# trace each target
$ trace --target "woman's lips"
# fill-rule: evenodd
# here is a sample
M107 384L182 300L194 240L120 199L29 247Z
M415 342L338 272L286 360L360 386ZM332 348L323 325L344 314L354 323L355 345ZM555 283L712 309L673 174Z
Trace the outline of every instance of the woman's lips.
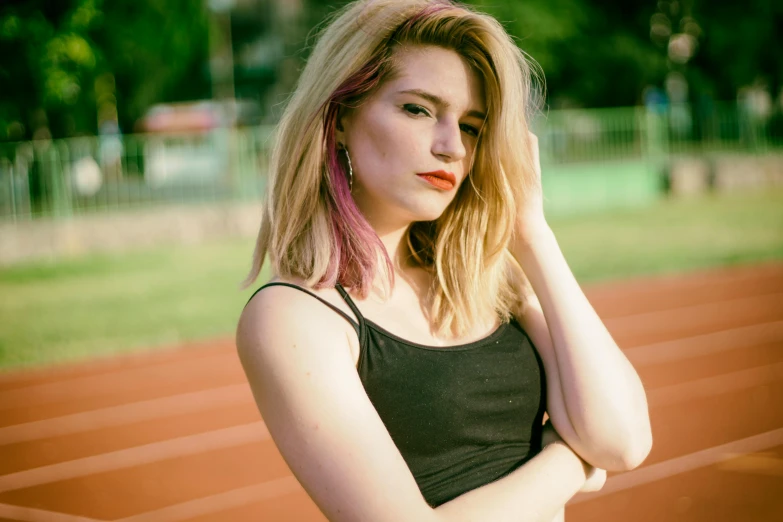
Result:
M440 170L436 171L423 173L417 173L417 176L428 182L433 186L442 190L452 190L456 184L456 177L454 174Z

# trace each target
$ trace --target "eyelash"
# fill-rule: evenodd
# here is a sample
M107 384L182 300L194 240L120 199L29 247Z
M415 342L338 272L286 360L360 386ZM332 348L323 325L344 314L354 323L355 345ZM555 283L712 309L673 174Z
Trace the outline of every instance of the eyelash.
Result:
M413 104L403 104L403 109L410 114L418 116L423 114L429 116L429 112L423 107L419 105ZM460 127L463 131L477 138L479 131L480 130L471 125L461 124Z

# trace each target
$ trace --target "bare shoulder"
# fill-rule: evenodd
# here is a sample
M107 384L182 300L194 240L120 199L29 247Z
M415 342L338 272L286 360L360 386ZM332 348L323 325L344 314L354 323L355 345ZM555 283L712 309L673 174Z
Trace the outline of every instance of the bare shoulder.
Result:
M343 339L348 342L341 344L342 348L347 347L351 355L358 356L358 343L352 325L337 313L304 291L286 286L270 286L256 293L247 304L240 317L237 329L237 347L240 352L240 357L247 356L271 344L276 344L294 334L301 335L311 334L334 340ZM352 313L335 291L307 290L325 300L351 317ZM293 285L304 288L304 284L300 281L276 279L274 281Z
M346 320L310 295L292 288L273 286L261 291L249 302L240 319L237 331L237 349L260 412L281 454L303 487L330 520L428 520L432 515L431 509L426 505L408 468L364 390L351 353L349 339L352 328Z

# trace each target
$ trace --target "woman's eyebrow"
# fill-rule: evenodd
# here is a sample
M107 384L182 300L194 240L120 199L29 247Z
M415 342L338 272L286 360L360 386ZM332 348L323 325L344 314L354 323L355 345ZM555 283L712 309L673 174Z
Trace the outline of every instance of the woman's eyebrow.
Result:
M399 91L400 94L411 94L422 98L438 106L445 108L449 108L450 104L442 98L432 93L419 89L410 89ZM486 114L480 111L475 110L467 111L467 116L474 117L483 120L486 118Z

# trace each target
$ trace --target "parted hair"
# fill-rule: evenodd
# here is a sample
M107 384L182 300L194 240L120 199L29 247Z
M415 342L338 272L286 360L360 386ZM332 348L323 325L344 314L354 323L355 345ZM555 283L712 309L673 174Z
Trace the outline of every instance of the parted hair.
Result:
M373 0L352 2L334 14L321 33L277 127L271 159L269 181L260 228L247 285L256 280L267 257L274 272L282 278L302 279L311 288L333 287L337 282L366 298L380 276L387 291L394 285L393 265L383 245L351 197L346 169L335 139L339 112L359 105L395 74L395 52L403 47L432 45L452 50L464 58L483 83L488 114L479 134L470 171L448 208L434 221L412 223L406 240L415 263L432 273L434 284L429 290L427 308L439 335L459 337L493 313L505 321L522 310L529 287L521 269L508 250L519 206L540 191L527 134L530 120L540 106L541 92L534 87L538 70L493 17L445 0Z

